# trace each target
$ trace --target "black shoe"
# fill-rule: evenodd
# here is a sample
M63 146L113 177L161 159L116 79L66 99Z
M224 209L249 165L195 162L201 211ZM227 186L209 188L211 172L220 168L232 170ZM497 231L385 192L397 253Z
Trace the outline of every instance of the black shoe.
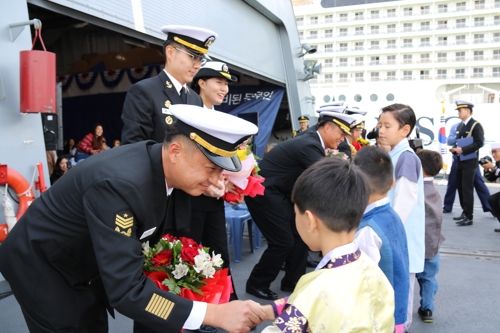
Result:
M456 222L457 226L468 226L473 224L473 220L470 219L466 217L465 217L461 220Z
M260 289L250 286L246 285L246 292L253 295L258 298L269 300L277 300L279 295L268 288L264 289Z
M307 267L314 268L318 267L319 261L313 260L308 254L307 261Z
M457 221L462 220L465 216L465 214L463 213L458 217L453 217L453 220Z
M433 321L433 314L431 310L423 310L420 308L419 307L418 312L419 316L421 317L422 321L428 323L432 323Z
M217 333L217 328L213 327L214 326L205 325L201 325L199 329L198 330L194 330L194 332L205 333Z
M500 232L500 228L496 228L495 227L494 232Z
M282 282L280 289L285 292L293 292L295 288L295 285L291 285L283 284Z
M451 210L447 210L443 208L443 213L451 213Z

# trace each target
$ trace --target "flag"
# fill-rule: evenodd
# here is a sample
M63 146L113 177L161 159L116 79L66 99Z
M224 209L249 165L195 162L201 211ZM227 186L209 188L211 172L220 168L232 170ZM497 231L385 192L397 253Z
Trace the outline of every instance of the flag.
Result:
M440 127L438 137L438 145L439 145L438 149L440 153L443 157L447 154L447 141L445 125L445 116L444 118L445 111L444 100L441 100L442 108L442 110L440 120Z

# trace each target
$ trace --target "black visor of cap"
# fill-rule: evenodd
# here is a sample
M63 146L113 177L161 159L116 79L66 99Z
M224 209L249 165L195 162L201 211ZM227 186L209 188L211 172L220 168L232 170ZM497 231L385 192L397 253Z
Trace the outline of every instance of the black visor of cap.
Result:
M237 172L241 171L242 165L238 155L230 157L224 157L214 154L210 152L199 144L197 143L198 147L205 156L216 165L220 167L225 170L233 172Z

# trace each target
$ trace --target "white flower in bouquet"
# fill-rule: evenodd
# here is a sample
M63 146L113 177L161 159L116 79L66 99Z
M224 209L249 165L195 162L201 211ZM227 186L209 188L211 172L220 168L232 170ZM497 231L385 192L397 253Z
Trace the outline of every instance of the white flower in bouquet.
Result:
M216 256L215 252L212 252L212 264L216 267L222 267L224 261L221 258L221 254L217 254Z
M197 273L199 273L204 270L207 264L206 258L205 257L201 255L198 255L194 257L194 268Z
M151 250L150 246L149 245L149 241L148 241L144 243L143 242L142 247L143 251L142 251L144 255L147 255Z
M189 270L188 266L184 264L176 264L175 266L175 270L172 271L172 275L173 274L175 279L180 279L188 274Z
M202 274L208 278L212 278L216 271L215 269L209 261L205 266L206 267L202 270Z
M199 256L203 257L203 260L206 261L210 261L211 259L210 254L206 252L202 249L198 249Z

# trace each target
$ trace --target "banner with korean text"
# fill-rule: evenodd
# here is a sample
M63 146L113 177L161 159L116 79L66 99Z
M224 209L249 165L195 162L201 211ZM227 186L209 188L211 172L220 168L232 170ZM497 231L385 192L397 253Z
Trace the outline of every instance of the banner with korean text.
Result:
M231 86L221 105L215 107L216 110L228 113L236 116L243 114L258 113L259 121L259 130L258 134L255 138L255 151L258 157L263 157L271 132L284 94L285 88L273 85L262 85L260 86Z

